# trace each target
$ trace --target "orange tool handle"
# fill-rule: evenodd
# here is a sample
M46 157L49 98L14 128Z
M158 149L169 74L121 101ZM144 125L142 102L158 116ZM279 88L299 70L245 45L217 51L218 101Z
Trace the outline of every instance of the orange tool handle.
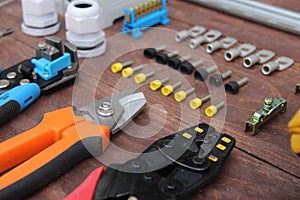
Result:
M69 107L51 112L45 114L42 120L36 127L0 144L0 173L17 165L19 165L12 169L0 177L0 199L23 198L43 187L51 182L81 161L91 155L91 153L99 155L108 146L109 142L110 132L108 127L94 124L90 121L86 121L83 117L74 116L73 107Z

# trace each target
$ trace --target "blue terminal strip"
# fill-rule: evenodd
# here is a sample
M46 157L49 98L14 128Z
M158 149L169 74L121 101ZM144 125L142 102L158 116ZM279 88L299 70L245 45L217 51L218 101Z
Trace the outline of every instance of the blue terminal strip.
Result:
M167 5L167 1L165 0L152 0L146 3L142 4L141 4L137 7L129 9L125 9L124 12L124 25L121 31L124 35L130 32L132 33L132 37L137 39L141 37L143 35L142 31L150 27L160 23L163 25L167 25L170 23L170 19L168 17ZM156 6L157 8L154 7Z
M34 69L35 72L43 79L47 81L57 75L58 75L58 72L70 66L71 66L71 58L70 53L64 53L64 55L52 61L49 60L45 58L36 59L34 58L30 61L36 66Z
M35 83L28 83L30 84L22 85L18 86L0 95L0 107L7 103L11 101L15 101L19 104L20 108L19 112L20 112L26 108L28 106L40 96L40 87Z

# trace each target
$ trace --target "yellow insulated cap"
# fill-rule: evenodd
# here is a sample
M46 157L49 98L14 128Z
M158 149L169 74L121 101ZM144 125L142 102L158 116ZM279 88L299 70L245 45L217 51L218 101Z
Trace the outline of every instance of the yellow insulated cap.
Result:
M122 70L122 76L125 78L127 78L131 76L134 72L132 68L129 67Z
M190 101L190 106L191 108L196 110L198 108L202 105L202 100L200 98L196 98Z
M213 117L217 112L217 107L212 105L212 106L207 107L205 110L205 114L209 117Z
M150 89L154 91L158 90L162 85L161 81L159 80L156 80L152 81L149 85Z
M137 75L134 77L135 82L138 84L143 83L146 79L147 78L145 74L141 73Z
M161 93L165 96L166 96L170 95L173 91L173 87L171 85L167 85L161 89Z
M114 73L116 73L122 70L123 68L123 64L119 63L115 63L111 65L111 71Z
M180 92L175 93L174 98L177 102L180 102L184 100L184 98L185 100L187 96L186 92L182 91L178 91Z

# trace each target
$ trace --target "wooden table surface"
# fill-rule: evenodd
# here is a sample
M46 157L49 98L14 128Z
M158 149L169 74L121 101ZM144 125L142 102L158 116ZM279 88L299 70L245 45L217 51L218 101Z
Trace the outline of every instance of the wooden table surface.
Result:
M156 139L183 129L202 121L213 125L220 131L225 132L236 138L237 142L235 147L220 173L214 182L188 199L300 199L300 159L290 150L290 135L287 128L287 123L300 107L299 100L300 96L294 94L295 83L300 82L299 58L300 52L300 41L298 36L270 28L185 2L172 0L168 5L169 16L171 21L164 39L171 46L180 48L182 54L190 51L194 58L203 56L207 60L203 67L208 67L210 62L216 63L222 72L229 68L233 71L232 80L236 80L244 76L250 77L249 83L243 87L237 95L226 95L223 88L213 89L204 83L196 82L192 76L182 75L176 71L143 58L142 50L128 51L125 55L115 54L118 56L106 60L102 57L91 59L80 60L82 69L74 90L71 85L52 94L42 96L28 108L13 120L0 128L0 143L34 126L42 114L57 109L70 105L83 102L80 97L89 96L100 98L110 95L113 91L131 88L143 91L148 101L147 107L128 127L126 133L122 131L113 137L112 143L122 149L136 153L141 152ZM190 28L195 25L201 25L209 29L215 29L221 31L224 36L231 36L237 39L241 43L249 43L254 45L259 49L266 49L274 51L277 56L288 56L297 62L290 68L282 72L277 72L267 77L260 72L261 67L257 65L250 69L242 67L242 59L238 58L234 62L228 63L223 59L224 50L218 51L209 58L201 49L193 50L187 48L188 40L176 45L172 38L166 38L170 33ZM159 92L149 91L147 83L137 86L132 79L125 80L118 75L112 74L105 62L110 63L117 60L123 61L133 59L136 65L146 63L150 65L144 72L154 69L157 71L155 78L160 78L169 74L173 82L180 80L183 84L182 88L186 89L191 85L196 87L196 93L180 104L176 103L171 97L162 97ZM11 27L15 28L15 32L11 35L0 38L0 66L4 69L16 63L33 55L34 47L44 38L36 38L23 34L20 28L22 17L20 0L0 8L0 29ZM62 199L76 188L92 170L103 164L93 157L82 162L49 185L32 195L27 199ZM288 105L286 113L276 116L273 120L266 124L256 136L251 136L243 131L244 122L262 105L265 97L283 97L287 99ZM222 98L226 98L226 106L211 120L204 115L204 109L211 103L206 103L199 111L191 111L186 104L195 96L203 96L209 92L213 92L216 98L211 101L215 103ZM117 20L113 26L105 30L108 43L107 55L113 56L115 52L120 53L116 41L111 37L118 33L122 26L122 20ZM300 3L296 0L264 0L264 2L294 10L300 12ZM122 161L127 158L121 157L112 147L99 159L105 164L112 161ZM155 30L149 30L144 33L143 38L136 43L143 43L145 38L150 38L155 35ZM62 27L56 35L65 40L64 18L61 16ZM154 42L141 45L146 47L164 42L156 38ZM90 84L96 89L96 94L89 94ZM122 36L128 39L129 44L136 42L129 36ZM97 77L101 70L101 77Z

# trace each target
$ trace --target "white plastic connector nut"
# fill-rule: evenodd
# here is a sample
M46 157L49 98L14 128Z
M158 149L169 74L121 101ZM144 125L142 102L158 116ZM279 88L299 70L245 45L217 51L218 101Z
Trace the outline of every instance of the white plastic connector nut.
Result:
M21 25L22 31L26 34L34 36L43 36L50 35L56 33L59 29L60 25L56 9L55 0L22 0L23 22Z
M98 3L92 0L76 0L69 4L65 15L66 29L67 29L66 36L67 40L71 43L77 46L78 52L78 57L93 57L98 56L104 53L106 49L106 43L105 34L102 30L102 11Z

